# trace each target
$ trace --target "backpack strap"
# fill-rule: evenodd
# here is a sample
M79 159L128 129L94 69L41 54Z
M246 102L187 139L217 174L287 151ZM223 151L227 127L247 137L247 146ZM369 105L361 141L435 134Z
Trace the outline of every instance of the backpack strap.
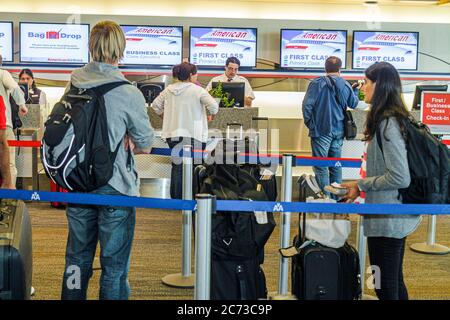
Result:
M127 85L125 84L131 85L131 83L127 81L117 81L119 82L114 82L105 84L94 88L91 88L99 95L104 95L115 88L120 87L118 86Z

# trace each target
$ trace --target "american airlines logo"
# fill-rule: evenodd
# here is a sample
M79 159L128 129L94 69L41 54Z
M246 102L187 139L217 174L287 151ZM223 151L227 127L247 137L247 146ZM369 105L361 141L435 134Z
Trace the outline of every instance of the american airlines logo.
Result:
M340 161L338 161L335 163L335 167L342 167L342 165Z
M40 201L40 197L38 193L36 192L34 192L31 197L31 200L34 201Z
M281 203L276 203L274 207L273 208L272 212L283 212L284 210L283 205L282 207Z

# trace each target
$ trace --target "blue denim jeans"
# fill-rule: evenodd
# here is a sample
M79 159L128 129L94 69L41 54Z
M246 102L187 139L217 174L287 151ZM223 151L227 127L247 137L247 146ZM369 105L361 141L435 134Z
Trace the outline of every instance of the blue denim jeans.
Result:
M337 135L331 134L311 138L311 142L312 152L313 157L325 157L340 158L344 138L343 134ZM314 172L318 183L322 190L327 185L334 182L341 183L342 181L342 167L313 167ZM325 191L324 192L327 196L329 193Z
M89 281L92 275L92 266L98 241L100 244L100 261L102 271L100 281L100 293L99 298L103 300L125 300L129 298L130 292L128 277L131 250L134 233L136 213L135 208L126 207L70 205L66 211L69 231L66 250L65 265L62 288L62 300L85 300ZM96 194L115 195L121 194L108 185L91 192Z

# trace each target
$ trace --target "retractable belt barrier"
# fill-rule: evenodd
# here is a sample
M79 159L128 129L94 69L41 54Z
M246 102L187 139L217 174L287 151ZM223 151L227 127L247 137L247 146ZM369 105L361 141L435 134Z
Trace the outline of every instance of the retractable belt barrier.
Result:
M300 156L295 157L294 166L309 166L332 167L360 168L361 164L361 160L356 158L335 158L307 157ZM239 153L238 161L239 163L258 164L282 164L282 155L270 154L265 154ZM42 145L40 141L27 141L7 140L10 147L29 147L38 148ZM166 148L152 148L150 155L168 156L172 156L172 149ZM210 153L207 151L193 150L192 157L194 158L203 158ZM189 156L180 148L178 155L180 157Z
M450 205L416 204L355 204L333 203L278 202L260 201L229 200L218 200L216 210L219 211L228 211L251 212L257 211L276 212L310 212L339 214L344 213L354 214L393 215L403 215L407 214L416 215L428 214L443 215L450 215ZM196 200L159 199L155 198L138 197L92 194L93 193L64 193L41 191L19 190L14 190L0 189L0 198L7 199L15 199L27 201L48 202L65 202L75 204L131 207L171 210L196 210Z

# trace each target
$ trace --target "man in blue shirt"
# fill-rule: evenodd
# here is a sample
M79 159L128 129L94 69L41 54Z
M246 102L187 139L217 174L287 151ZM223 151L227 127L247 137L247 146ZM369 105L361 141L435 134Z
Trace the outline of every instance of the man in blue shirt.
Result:
M340 69L343 63L338 57L330 56L325 63L325 67L326 75L315 79L311 82L308 88L304 99L302 108L304 121L309 130L309 135L311 139L312 155L315 157L330 157L337 158L341 157L341 152L344 136L344 111L349 107L353 109L358 105L357 89L352 88L349 83L340 77ZM322 189L327 185L333 182L342 183L342 169L339 167L313 167L317 182ZM338 104L335 92L336 89L341 105Z

